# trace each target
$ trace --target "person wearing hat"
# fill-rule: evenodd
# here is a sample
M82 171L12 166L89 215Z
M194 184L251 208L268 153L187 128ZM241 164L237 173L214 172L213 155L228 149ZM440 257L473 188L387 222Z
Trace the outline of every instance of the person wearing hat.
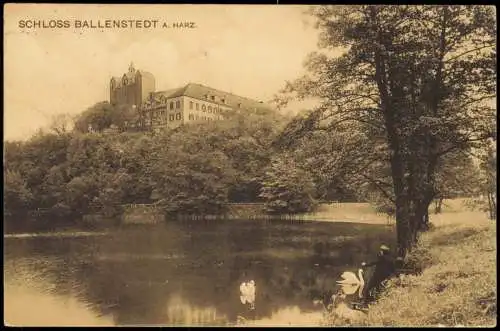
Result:
M365 288L365 300L373 300L374 295L380 288L381 283L385 280L389 278L395 271L395 264L391 256L389 247L383 244L381 245L378 253L377 260L371 263L363 263L362 266L367 267L375 266L374 272Z

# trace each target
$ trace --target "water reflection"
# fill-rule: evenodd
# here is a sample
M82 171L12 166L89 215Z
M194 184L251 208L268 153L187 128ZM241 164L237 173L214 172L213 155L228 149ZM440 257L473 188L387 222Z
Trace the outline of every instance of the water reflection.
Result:
M301 325L321 315L321 310L312 303L314 299L332 294L336 289L336 281L345 268L359 265L362 261L371 259L381 241L391 243L393 236L392 230L385 226L340 223L304 222L213 221L209 222L182 222L153 227L142 226L118 228L104 236L5 238L4 276L6 284L38 295L51 296L54 303L74 302L72 309L77 309L76 301L83 307L82 314L89 314L102 323L101 316L105 316L105 321L117 325L224 325L258 323ZM255 310L251 310L240 302L240 283L254 280L257 285ZM4 299L12 315L14 307L22 307L18 298L15 306L12 291ZM31 313L25 310L24 315L28 322ZM29 304L29 295L20 298ZM61 308L60 316L70 316ZM61 317L61 322L54 325L65 325L65 320ZM302 322L292 317L297 315Z
M179 295L173 295L168 301L166 306L167 316L166 324L173 325L181 325L185 326L194 325L222 325L227 324L228 318L225 314L218 312L215 307L196 307L191 305L186 301L182 299Z
M292 306L290 307L285 307L272 312L270 317L260 319L251 321L245 320L239 323L239 325L246 326L318 326L322 323L323 313L318 311L316 312L305 312L301 310L298 306Z
M39 291L35 291L25 288L16 288L8 285L4 290L4 324L11 326L113 326L114 322L112 318L104 316L99 316L74 297L68 296L60 296L48 294Z

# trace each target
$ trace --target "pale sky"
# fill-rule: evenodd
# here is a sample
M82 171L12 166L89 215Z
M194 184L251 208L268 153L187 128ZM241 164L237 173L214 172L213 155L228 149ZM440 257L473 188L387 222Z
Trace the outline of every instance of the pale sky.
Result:
M307 6L207 5L131 5L7 4L4 9L4 139L24 139L49 123L51 116L64 113L77 114L97 102L109 100L109 81L112 76L122 76L132 60L137 69L149 71L155 75L157 91L181 86L189 82L196 82L244 96L267 101L289 80L296 78L303 73L302 65L306 55L317 48L317 33L303 13ZM94 25L107 19L159 20L158 28L154 29L137 28L129 29L110 28L106 29L75 28L75 20L92 20ZM49 20L69 20L71 28L20 28L19 20L39 20L49 24ZM164 20L168 23L190 21L197 23L195 29L167 29L159 26Z

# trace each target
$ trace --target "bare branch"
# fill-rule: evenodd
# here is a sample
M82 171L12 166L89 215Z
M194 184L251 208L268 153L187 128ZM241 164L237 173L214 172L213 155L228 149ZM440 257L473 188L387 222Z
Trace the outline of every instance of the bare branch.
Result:
M444 61L444 63L448 63L456 59L472 52L481 50L482 49L490 47L493 47L497 44L495 43L490 43L492 44L487 44L480 47L475 48L467 51L455 56L448 59Z
M393 203L395 203L395 201L392 197L381 185L384 184L390 186L390 184L374 179L367 175L363 173L360 173L362 177L363 177L371 182L385 197Z
M494 94L491 94L484 96L480 98L472 99L458 106L460 107L457 108L461 108L469 105L474 103L489 99L495 98L497 96Z

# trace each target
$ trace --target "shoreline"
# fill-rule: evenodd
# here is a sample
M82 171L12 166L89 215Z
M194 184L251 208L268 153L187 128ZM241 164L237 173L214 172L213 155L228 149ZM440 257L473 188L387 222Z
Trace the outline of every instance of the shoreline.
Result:
M343 223L380 225L393 226L395 223L394 219L382 214L377 214L371 206L367 203L324 203L319 205L315 211L306 213L294 214L269 215L265 214L255 213L250 210L242 214L238 213L234 215L228 214L195 216L181 215L176 219L171 219L165 218L160 222L139 221L123 222L123 216L114 218L104 218L98 215L87 215L82 218L81 224L75 225L66 225L62 220L57 220L53 223L47 218L40 219L40 222L22 221L20 225L7 225L8 231L5 231L6 226L4 226L4 235L14 235L25 234L25 236L35 233L62 232L60 233L105 231L109 229L115 229L121 226L149 226L160 225L165 222L190 221L263 221L317 222L328 223ZM143 218L148 219L147 214Z
M430 220L434 227L421 235L419 242L406 259L422 271L416 274L402 275L389 280L386 289L377 301L370 306L367 315L356 319L346 320L331 314L325 318L325 323L330 326L349 326L438 327L467 327L496 326L496 221L489 220L484 212L458 211L450 211L436 215L432 214Z
M107 232L92 232L88 231L84 232L82 231L52 232L46 231L48 232L38 232L28 233L24 232L20 233L12 233L4 234L4 239L15 238L29 238L50 237L79 237L98 236L107 235Z
M123 228L144 227L154 229L155 227L163 225L162 223L156 224L125 224L112 227L104 226L93 231L82 231L79 229L69 229L65 230L57 229L34 230L33 232L24 230L19 232L13 231L3 234L4 239L15 238L19 239L24 238L53 237L83 237L104 235L108 235L111 229ZM257 221L255 222L266 221L270 222L274 221L279 222L287 221L301 223L344 223L356 225L379 225L391 227L394 225L393 224L370 220L335 219L312 218L294 219L263 219L259 218L251 219L205 219L205 221L232 221L236 222L241 221Z

